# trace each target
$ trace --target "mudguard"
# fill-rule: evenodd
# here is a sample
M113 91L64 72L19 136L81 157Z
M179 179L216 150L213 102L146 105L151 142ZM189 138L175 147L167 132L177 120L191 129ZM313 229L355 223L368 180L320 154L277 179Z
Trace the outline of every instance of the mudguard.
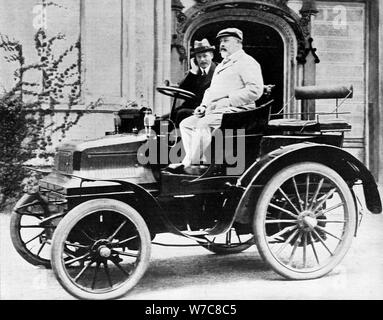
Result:
M259 193L262 188L272 175L291 164L299 162L309 161L321 163L330 167L340 174L350 187L358 180L362 181L365 199L367 208L373 213L382 213L382 207L381 201L375 180L367 168L357 159L346 151L334 146L305 142L281 147L269 153L249 167L243 175L237 180L237 187L244 191L236 209L236 221L244 223L248 223L255 206L256 200Z
M47 202L43 199L39 193L38 192L36 193L24 193L22 197L18 200L13 209L13 211L19 214L19 210L26 207L30 206L34 204L40 204L44 211L45 216L49 216L49 210Z
M142 187L136 184L132 183L122 180L117 180L112 179L108 180L96 180L101 181L117 183L119 184L126 190L132 191L137 197L140 203L133 204L130 202L126 202L133 207L138 210L147 224L149 229L152 234L156 234L156 231L163 232L165 227L168 231L174 234L189 238L189 239L201 242L208 242L208 240L195 237L189 235L176 228L172 222L170 221L155 197ZM162 222L162 226L158 224Z
M96 181L111 182L120 184L126 191L130 191L136 196L137 200L133 203L127 199L127 203L136 209L142 216L148 226L151 233L155 233L159 230L163 230L162 226L158 223L164 223L166 227L166 224L167 221L162 208L158 202L155 197L142 187L134 183L129 182L122 180L115 179L101 180L93 180Z

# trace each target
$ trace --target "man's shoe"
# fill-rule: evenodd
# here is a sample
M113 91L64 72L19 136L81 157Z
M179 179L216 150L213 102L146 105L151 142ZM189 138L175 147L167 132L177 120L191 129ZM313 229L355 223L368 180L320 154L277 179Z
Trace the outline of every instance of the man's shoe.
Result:
M193 165L191 166L185 167L183 171L187 174L190 175L195 175L199 176L203 174L207 169L209 167L205 166Z
M164 169L163 171L175 174L179 174L184 173L184 165L182 163L178 163L176 164L171 164Z

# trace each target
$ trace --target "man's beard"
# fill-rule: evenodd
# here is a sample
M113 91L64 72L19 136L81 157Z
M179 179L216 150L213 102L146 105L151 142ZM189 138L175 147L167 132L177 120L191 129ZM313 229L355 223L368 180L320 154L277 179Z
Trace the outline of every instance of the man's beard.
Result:
M220 53L222 58L224 59L228 56L228 52L225 50L221 50Z

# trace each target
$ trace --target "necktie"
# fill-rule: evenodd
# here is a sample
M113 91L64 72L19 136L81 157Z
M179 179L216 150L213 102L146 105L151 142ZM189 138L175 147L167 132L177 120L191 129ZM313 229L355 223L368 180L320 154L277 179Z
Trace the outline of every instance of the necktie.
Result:
M202 71L202 76L206 76L206 72L204 68Z

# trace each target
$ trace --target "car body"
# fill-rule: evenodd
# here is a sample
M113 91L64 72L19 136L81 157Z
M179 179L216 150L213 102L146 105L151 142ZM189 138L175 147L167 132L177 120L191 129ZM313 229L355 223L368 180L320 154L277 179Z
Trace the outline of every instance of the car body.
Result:
M52 266L57 278L66 290L77 297L87 299L106 299L119 297L132 289L143 275L149 263L151 246L156 234L170 232L190 239L212 252L220 254L234 254L245 250L255 243L261 255L276 272L289 279L309 279L321 277L329 272L342 260L357 232L362 207L353 189L357 185L363 185L367 209L378 214L382 210L380 197L373 176L362 163L342 148L344 134L351 126L338 118L331 121L306 120L282 118L270 120L272 100L254 110L224 115L221 128L224 143L222 148L215 148L208 170L199 176L169 173L163 170L169 160L168 155L173 145L168 144L169 140L180 142L172 130L163 130L172 124L158 118L148 126L148 110L129 110L126 128L120 125L119 132L92 141L68 142L58 147L53 171L41 180L39 192L24 195L16 205L11 221L12 238L17 251L29 262L36 265ZM296 89L296 98L301 99L350 97L353 88L302 87ZM233 140L245 146L244 167L233 175L233 166L224 159L225 151ZM28 230L35 228L42 231L32 240L24 240L22 218L37 218L39 223L29 226ZM191 94L170 86L158 90L176 98L188 98ZM144 163L139 160L145 150L155 150L154 162ZM38 241L37 252L29 248L29 242ZM213 133L213 145L219 141L218 134ZM47 256L42 258L42 252L51 246Z

